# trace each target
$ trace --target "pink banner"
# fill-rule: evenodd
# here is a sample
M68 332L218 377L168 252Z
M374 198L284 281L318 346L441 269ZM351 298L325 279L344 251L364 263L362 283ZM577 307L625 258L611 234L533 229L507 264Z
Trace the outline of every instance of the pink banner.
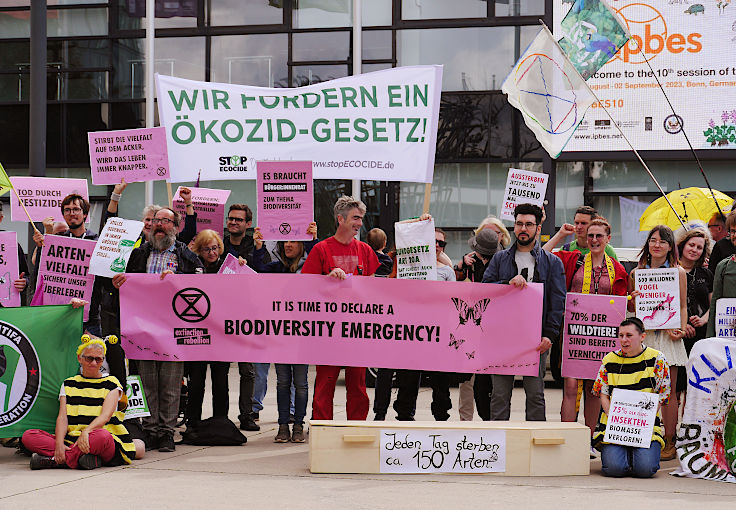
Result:
M68 194L78 194L89 200L87 179L46 178L42 177L10 177L11 182L34 222L41 222L47 217L53 217L54 221L64 221L61 209L61 202ZM11 221L28 222L28 218L14 193L10 194L11 216Z
M619 296L573 293L567 293L566 302L563 342L562 376L567 377L592 380L596 378L603 358L606 354L619 348L618 335L618 326L625 317L627 300L626 296Z
M123 178L128 182L137 182L161 180L169 179L169 169L165 127L160 127L126 130L89 132L88 137L92 183L97 185L119 184Z
M240 265L238 258L229 253L228 253L223 263L218 272L218 274L258 274L253 269L246 264Z
M262 275L170 275L162 281L158 275L128 274L128 280L120 289L121 322L123 346L130 359L240 361L381 367L439 371L529 375L538 374L543 286L531 283L524 291L508 285L353 277L342 281L325 276L276 274ZM233 289L249 289L233 298Z
M314 221L314 212L312 166L312 161L257 161L257 220L264 240L297 240L306 241L313 239L307 231L309 224Z
M191 187L193 208L197 215L196 232L206 229L212 229L222 236L224 229L224 223L225 205L232 191L228 190L214 189ZM184 202L180 197L179 192L181 188L179 186L173 199L172 207L182 215L182 219L186 212L186 208ZM184 227L183 219L180 225L180 232Z
M15 232L0 232L0 306L5 307L17 307L21 305L21 299L20 294L15 288L13 283L19 276L19 267L17 241L17 237Z
M89 309L94 281L94 276L88 273L90 260L96 244L95 241L86 240L54 235L46 235L42 249L39 268L38 289L42 289L41 303L34 295L34 301L38 304L48 305L59 304L68 304L73 297L85 300L89 303L84 307L84 321L88 321Z

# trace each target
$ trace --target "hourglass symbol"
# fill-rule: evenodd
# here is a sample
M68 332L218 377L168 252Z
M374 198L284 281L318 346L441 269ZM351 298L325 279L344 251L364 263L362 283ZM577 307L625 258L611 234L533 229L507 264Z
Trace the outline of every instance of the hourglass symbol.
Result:
M115 272L122 273L126 270L126 261L127 257L130 253L135 245L135 241L126 239L122 239L124 240L120 240L118 248L119 250L119 256L111 263L110 269Z

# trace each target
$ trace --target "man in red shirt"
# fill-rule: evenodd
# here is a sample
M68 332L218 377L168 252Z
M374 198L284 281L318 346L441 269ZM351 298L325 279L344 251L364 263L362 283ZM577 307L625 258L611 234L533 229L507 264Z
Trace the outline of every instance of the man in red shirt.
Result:
M321 274L343 280L351 274L358 276L373 276L379 265L377 257L369 245L356 239L361 229L366 207L362 201L346 196L341 196L335 204L334 213L337 229L335 235L320 242L314 246L302 268L302 274ZM312 419L321 420L333 420L333 405L335 386L341 367L318 365L313 400L313 412ZM366 420L369 409L369 400L366 390L365 377L366 367L345 367L345 372L347 399L347 419L352 420Z

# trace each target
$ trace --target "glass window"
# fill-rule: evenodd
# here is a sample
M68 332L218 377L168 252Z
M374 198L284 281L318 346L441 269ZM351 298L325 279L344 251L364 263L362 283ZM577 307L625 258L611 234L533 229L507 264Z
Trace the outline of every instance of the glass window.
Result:
M106 68L110 66L110 56L109 52L110 42L107 40L50 40L47 44L47 60L49 63L54 62L62 63L64 67L73 68L84 68L101 67Z
M61 80L61 89L59 95L59 99L63 100L74 99L108 99L108 72L81 72L72 72L62 73Z
M397 38L398 65L443 64L443 90L461 91L498 89L520 55L536 35L539 29L535 26L528 27L488 27L440 29L404 30L398 31Z
M555 227L557 228L566 222L572 223L574 219L574 214L576 209L584 204L584 164L581 162L557 162L556 167L555 219Z
M347 65L312 65L308 66L292 66L292 86L296 87L308 85L348 76L348 72Z
M293 0L293 28L317 28L348 27L352 26L352 0L330 0L326 1L304 0Z
M0 32L3 38L17 38L30 37L30 11L26 10L27 11L14 11L0 12Z
M503 16L516 16L539 15L544 15L544 10L545 4L544 0L495 0L495 15L500 17Z
M89 155L87 139L87 133L91 131L99 131L108 129L107 117L109 109L107 103L98 103L86 104L80 103L70 104L48 104L47 131L47 161L49 165L69 164L84 166L89 165Z
M387 69L392 69L392 63L383 63L369 64L363 63L361 67L361 73L365 73L382 70Z
M371 0L369 1L363 0L362 4L362 26L390 26L392 23L392 0Z
M487 0L402 0L402 19L406 20L427 19L456 18L483 18L487 16Z
M0 153L3 156L1 161L3 165L28 165L29 153L29 104L23 105L4 105L0 106L0 132L4 134L0 138ZM8 174L15 174L15 171L9 171Z
M656 186L638 161L626 162L596 162L592 164L591 171L594 191L603 191L626 192L633 194L644 191L657 192ZM648 165L662 187L667 192L691 186L704 187L705 183L699 171L695 162L691 161L647 161ZM704 161L702 163L713 188L732 195L736 189L736 185L732 161Z
M145 104L142 100L141 102L126 102L112 103L110 106L110 129L113 130L139 128L145 127Z
M292 37L292 60L296 62L303 61L336 61L347 60L350 54L351 36L351 32L310 32L308 33L294 33Z
M30 63L30 43L27 41L0 41L0 70L17 71L19 66L24 65L28 66Z
M251 35L221 36L212 38L211 81L218 82L267 87L288 87L288 34L255 34Z
M210 25L215 26L250 25L275 24L283 24L283 6L281 2L270 2L262 0L210 0Z
M522 160L529 158L542 158L545 153L544 150L532 131L528 128L523 120L521 113L514 108L513 112L515 124L519 126L518 143L518 158Z
M612 231L610 244L615 247L640 248L646 239L648 231L639 232L638 217L640 214L637 210L631 211L624 207L623 211L620 205L620 201L619 196L598 196L593 198L593 206L598 210L599 214L605 217L611 226ZM646 206L658 197L652 196L621 195L621 197L640 202ZM622 253L618 253L619 257Z
M108 34L108 10L105 8L92 8L90 9L49 9L47 19L47 33L49 37L104 35Z
M352 183L350 180L322 179L314 179L314 217L319 229L318 233L319 239L324 239L335 234L336 228L334 217L334 205L338 198L343 195L351 195Z
M389 30L371 31L362 31L362 60L392 59L392 32Z
M196 27L198 22L200 0L169 0L155 2L156 7L155 28L177 28ZM123 30L142 29L146 28L146 0L118 0L118 28Z

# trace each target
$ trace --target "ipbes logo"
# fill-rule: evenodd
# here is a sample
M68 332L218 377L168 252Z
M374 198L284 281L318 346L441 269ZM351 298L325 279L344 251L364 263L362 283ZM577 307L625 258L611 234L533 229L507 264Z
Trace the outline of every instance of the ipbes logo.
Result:
M694 32L686 35L678 33L669 33L666 21L661 13L650 5L642 3L633 3L624 6L616 11L626 23L628 29L632 35L632 39L622 48L615 58L620 59L627 63L638 64L645 62L644 55L649 60L665 50L674 55L686 51L690 53L697 53L702 50L701 33Z

